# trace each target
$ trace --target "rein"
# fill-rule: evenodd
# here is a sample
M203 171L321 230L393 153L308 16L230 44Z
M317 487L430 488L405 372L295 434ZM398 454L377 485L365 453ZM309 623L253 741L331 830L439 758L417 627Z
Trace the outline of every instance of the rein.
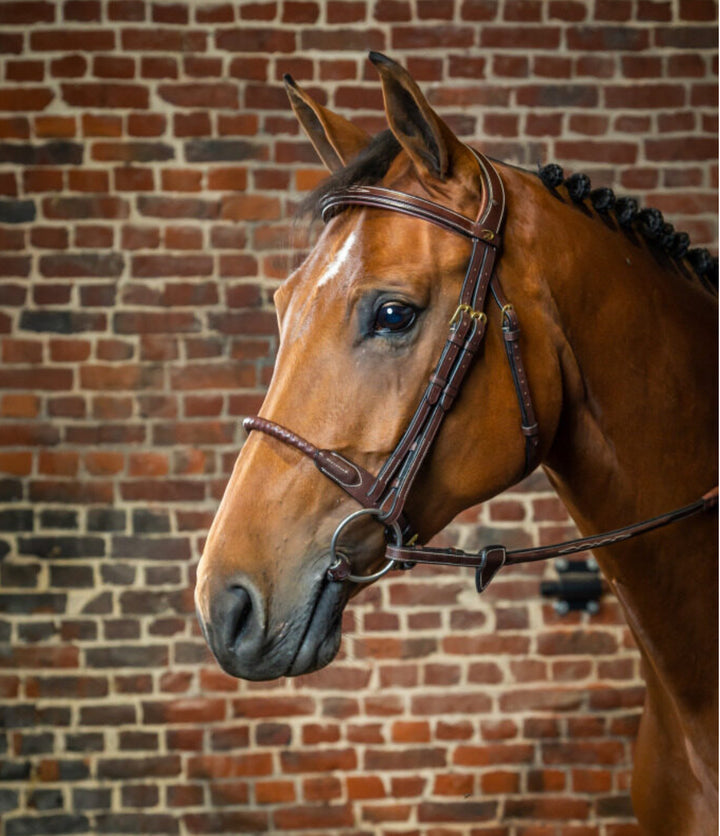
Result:
M394 568L411 569L416 563L475 567L477 591L482 592L502 566L537 561L617 543L717 505L717 488L691 505L650 520L600 535L542 548L508 551L502 546L489 546L477 553L413 545L418 537L403 511L410 489L437 435L444 418L458 396L463 381L486 334L488 290L500 310L502 334L518 402L525 447L525 476L538 465L539 431L519 344L520 330L515 310L506 298L494 269L502 246L501 234L505 216L505 195L501 177L487 158L470 148L479 163L483 184L481 204L475 221L435 202L402 192L375 186L355 186L328 195L321 204L323 221L327 222L342 208L352 205L393 211L421 219L468 238L473 246L456 310L450 321L448 338L420 402L405 432L377 476L333 450L322 450L289 429L257 415L243 420L246 431L258 430L290 446L312 459L318 470L357 501L363 507L345 518L336 528L329 550L333 561L326 574L330 580L370 583ZM337 549L341 531L354 520L365 515L373 516L386 527L386 537L393 540L386 548L386 565L371 575L353 575L348 559Z

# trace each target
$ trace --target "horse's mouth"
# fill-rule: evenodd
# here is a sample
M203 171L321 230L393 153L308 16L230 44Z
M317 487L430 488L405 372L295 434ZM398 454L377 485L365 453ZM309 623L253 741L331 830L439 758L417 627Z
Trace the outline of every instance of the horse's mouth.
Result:
M226 590L214 591L211 597L199 596L198 616L207 641L221 667L230 675L247 680L262 681L310 673L330 663L340 648L343 610L349 596L349 585L331 581L327 576L327 565L315 568L315 577L305 592L302 603L296 602L294 608L284 615L277 613L269 618L266 610L267 604L255 588L247 582L231 584Z
M293 659L285 675L296 676L312 672L329 664L337 654L341 642L342 616L347 597L342 585L323 578Z

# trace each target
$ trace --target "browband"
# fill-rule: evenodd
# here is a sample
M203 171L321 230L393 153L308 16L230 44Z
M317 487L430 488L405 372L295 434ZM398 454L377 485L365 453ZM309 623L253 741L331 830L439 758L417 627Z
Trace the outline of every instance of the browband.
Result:
M474 221L442 205L413 195L375 186L355 186L326 196L321 203L321 215L324 222L328 222L334 215L333 210L349 205L357 205L388 210L424 220L470 239L480 240L499 247L499 224L493 227L483 225L485 221L484 212L478 221Z

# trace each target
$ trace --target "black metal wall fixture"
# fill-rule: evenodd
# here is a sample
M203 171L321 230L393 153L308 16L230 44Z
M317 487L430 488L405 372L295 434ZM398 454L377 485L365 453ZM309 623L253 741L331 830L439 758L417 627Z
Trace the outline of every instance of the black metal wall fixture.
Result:
M594 557L590 555L587 559L573 560L562 558L554 560L554 567L558 574L558 580L542 581L540 589L542 596L556 599L553 604L554 608L559 615L565 615L572 611L582 611L591 614L596 614L599 610L599 602L603 592L603 587L598 565Z

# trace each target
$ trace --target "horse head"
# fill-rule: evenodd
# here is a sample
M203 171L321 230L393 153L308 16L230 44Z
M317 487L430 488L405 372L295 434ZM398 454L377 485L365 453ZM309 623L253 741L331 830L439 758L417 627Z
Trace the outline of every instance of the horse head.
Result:
M446 341L476 242L452 229L383 207L343 206L327 212L328 199L340 191L370 183L471 221L491 197L478 155L460 141L433 109L405 69L375 52L370 56L380 75L389 130L374 138L319 104L288 77L285 82L294 112L332 176L310 200L325 209L326 226L308 257L275 294L280 340L275 369L260 416L279 430L273 434L252 432L242 449L210 531L198 573L196 600L201 626L221 666L231 674L252 680L302 674L326 665L339 649L343 607L360 586L331 580L327 571L337 556L329 546L339 523L359 508L356 499L327 480L298 447L283 443L283 426L312 442L312 449L332 450L367 474L377 474L398 445L424 395ZM485 334L458 398L444 419L404 502L403 516L423 543L461 511L519 480L527 471L527 452L513 371L507 361L503 306L488 305L486 311L469 311ZM506 195L516 220L506 232L503 257L493 268L518 309L523 326L524 353L539 431L534 440L540 460L552 441L562 401L558 330L553 305L529 250L537 226L526 190L535 189L549 200L537 178L526 175L527 185ZM383 563L387 531L370 513L343 528L340 548L355 577L371 574Z

